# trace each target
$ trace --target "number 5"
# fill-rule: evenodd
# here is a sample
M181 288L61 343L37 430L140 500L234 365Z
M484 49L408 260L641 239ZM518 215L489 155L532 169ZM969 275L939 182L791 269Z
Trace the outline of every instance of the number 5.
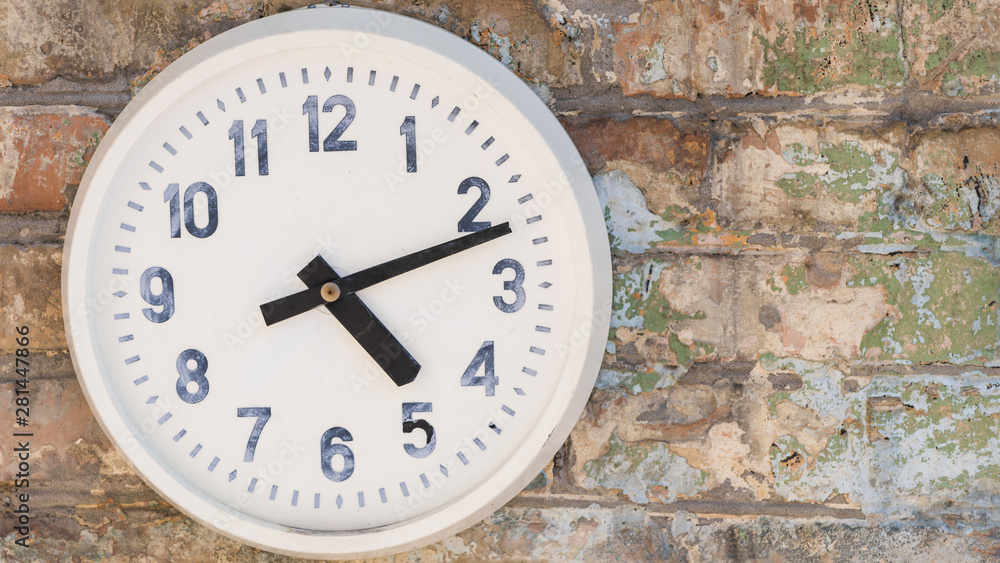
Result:
M426 441L425 445L419 447L411 443L403 444L404 449L409 456L416 458L424 458L430 455L434 451L436 444L436 434L432 425L425 420L421 419L413 419L413 412L432 412L432 403L428 402L415 402L413 403L402 403L402 429L404 433L410 433L417 429L423 430L426 434Z

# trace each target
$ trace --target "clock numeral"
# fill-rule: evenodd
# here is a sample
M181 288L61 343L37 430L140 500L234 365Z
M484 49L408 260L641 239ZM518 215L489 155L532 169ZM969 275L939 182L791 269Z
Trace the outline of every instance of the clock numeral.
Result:
M513 303L508 303L500 296L493 296L495 306L501 311L505 313L513 313L519 311L525 304L526 296L523 286L525 275L525 271L522 265L516 259L501 259L495 266L491 272L495 275L499 275L505 270L512 269L515 274L513 280L503 282L503 290L514 292L515 298Z
M229 139L234 140L235 176L245 176L245 162L244 129L243 120L235 120L229 131ZM261 119L256 121L254 126L251 130L251 136L257 139L258 175L268 175L268 157L266 120Z
M218 226L218 198L215 189L206 182L195 182L185 190L183 202L183 212L185 228L189 233L197 238L206 238L214 233ZM164 202L169 202L171 238L181 238L181 212L182 208L179 190L179 184L172 182L164 192ZM207 224L203 227L197 227L195 216L195 196L199 193L203 193L207 200Z
M473 221L476 217L486 205L490 198L490 189L486 181L478 177L471 177L463 180L458 188L458 194L463 195L467 193L471 187L477 187L480 191L480 196L465 215L458 222L458 232L476 232L491 227L490 221L483 222Z
M173 282L171 275L167 270L161 267L151 267L143 272L140 279L140 295L147 303L155 307L163 308L158 312L152 308L143 308L141 313L150 321L154 323L163 323L171 318L175 309ZM159 293L153 293L153 279L159 280L160 286Z
M462 376L461 381L461 386L484 386L485 390L486 396L495 396L495 388L498 383L498 378L495 374L494 355L494 341L485 341ZM476 376L480 366L484 366L485 375L481 376Z
M342 95L334 95L327 99L323 106L323 112L332 112L336 106L343 106L346 111L345 115L338 124L323 141L323 151L357 151L357 141L349 140L340 140L340 138L356 117L356 108L354 103L349 97ZM319 148L318 138L319 134L318 97L311 94L303 105L303 114L308 116L309 152L318 152Z
M244 462L253 462L255 451L261 432L271 416L271 409L268 407L245 407L237 409L237 417L255 417L257 418L248 440L245 452Z
M181 352L176 361L176 368L179 374L176 384L176 390L180 399L189 404L195 404L201 402L207 395L209 391L209 382L205 376L208 366L207 358L203 353L195 349L189 349ZM195 368L189 367L189 362L195 362Z
M404 120L400 127L400 135L405 137L405 149L407 166L406 171L409 173L417 173L415 116L405 116Z
M322 436L320 446L321 469L324 475L329 479L335 482L341 482L346 480L353 474L355 463L353 451L344 443L333 443L334 438L346 442L353 441L353 437L349 431L341 427L334 427L327 430ZM339 470L334 469L332 459L340 455L343 459L343 468Z
M423 419L413 419L413 413L418 412L432 412L432 403L428 402L423 402L405 403L402 403L402 429L404 433L410 433L417 429L422 430L426 433L426 443L422 446L417 446L411 443L407 443L403 444L404 449L409 456L416 458L424 458L430 455L434 450L436 446L436 433L432 425Z

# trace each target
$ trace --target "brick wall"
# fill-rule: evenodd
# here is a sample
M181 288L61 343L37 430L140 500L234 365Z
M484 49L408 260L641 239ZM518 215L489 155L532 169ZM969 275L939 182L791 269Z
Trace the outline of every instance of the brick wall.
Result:
M562 121L586 159L604 206L614 257L614 315L609 352L591 400L570 439L539 479L504 508L466 532L396 560L538 559L813 560L990 560L1000 557L997 497L1000 492L1000 323L1000 249L1000 140L996 104L1000 72L1000 5L966 0L566 0L428 1L371 3L433 23L482 47L528 81ZM2 559L10 561L285 561L221 537L183 517L142 483L104 437L83 398L66 351L59 284L62 240L77 183L101 136L135 91L180 54L225 29L305 2L229 0L5 0L0 6L0 460ZM11 524L14 328L24 323L33 327L33 549L15 547Z

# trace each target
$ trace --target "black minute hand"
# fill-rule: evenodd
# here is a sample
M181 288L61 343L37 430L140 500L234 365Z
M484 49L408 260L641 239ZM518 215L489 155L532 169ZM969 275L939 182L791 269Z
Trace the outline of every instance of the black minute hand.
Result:
M505 222L420 251L403 256L343 277L337 280L328 280L324 283L270 302L260 307L268 326L310 310L318 306L355 293L381 282L511 233L510 222Z

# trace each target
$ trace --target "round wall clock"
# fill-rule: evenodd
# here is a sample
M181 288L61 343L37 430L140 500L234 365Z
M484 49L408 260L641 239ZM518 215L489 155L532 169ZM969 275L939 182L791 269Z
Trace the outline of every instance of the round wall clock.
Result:
M591 181L570 140L545 106L517 77L483 52L444 31L406 17L351 7L314 7L270 17L231 30L192 50L155 78L121 114L88 168L72 210L63 273L64 310L75 368L91 407L110 439L151 487L184 513L224 534L268 550L309 557L359 557L395 552L436 540L481 520L519 492L548 462L571 431L591 391L605 347L611 291L608 237Z

